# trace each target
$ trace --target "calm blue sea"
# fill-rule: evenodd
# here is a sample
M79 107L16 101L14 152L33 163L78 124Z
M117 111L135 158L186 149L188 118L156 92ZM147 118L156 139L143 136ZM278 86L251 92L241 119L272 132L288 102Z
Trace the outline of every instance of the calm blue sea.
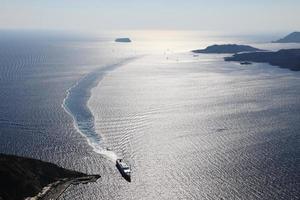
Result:
M299 138L300 124L300 73L265 64L242 65L223 61L224 55L203 55L195 56L189 51L212 44L229 43L250 44L257 47L272 50L284 48L300 48L300 44L271 44L256 36L231 36L208 32L161 31L107 32L91 36L58 33L34 32L0 31L0 152L31 157L52 162L64 167L88 173L98 174L102 176L96 183L71 187L62 195L61 199L235 199L300 199L299 183L300 177L300 142ZM123 179L115 167L114 160L118 157L124 158L131 166L133 171L131 184ZM130 36L134 43L114 43L114 37Z

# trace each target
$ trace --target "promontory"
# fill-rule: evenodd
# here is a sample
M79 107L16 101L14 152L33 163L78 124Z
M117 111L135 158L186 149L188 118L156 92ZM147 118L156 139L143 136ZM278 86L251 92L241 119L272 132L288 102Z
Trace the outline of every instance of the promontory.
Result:
M274 52L261 52L243 53L239 53L234 55L230 57L225 57L225 61L230 61L247 62L268 63L272 65L278 66L282 68L287 68L294 71L300 71L300 49L284 49Z
M56 199L69 187L72 185L80 184L84 184L97 181L96 180L101 177L98 175L89 175L79 172L68 170L60 167L56 165L38 160L16 156L1 154L0 152L0 199L7 200L19 200L31 197L35 197L32 199L41 199L45 200Z
M248 52L263 51L263 50L247 45L228 44L227 44L224 44L220 45L216 45L208 46L208 47L204 49L194 50L191 52L196 53L213 54L228 54L244 52Z

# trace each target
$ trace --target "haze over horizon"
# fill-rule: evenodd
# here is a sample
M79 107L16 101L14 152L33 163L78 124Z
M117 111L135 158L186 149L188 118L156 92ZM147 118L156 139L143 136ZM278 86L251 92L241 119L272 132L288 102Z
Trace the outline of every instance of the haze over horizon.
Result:
M166 0L162 2L158 0L146 1L131 0L125 1L116 0L112 1L96 0L77 1L65 0L40 1L30 0L25 1L13 0L1 0L0 13L0 29L26 29L76 31L88 32L92 33L107 30L149 29L174 30L228 31L237 33L274 32L288 32L295 31L300 29L300 20L294 20L300 17L299 11L300 1L294 0L279 1L263 0L244 1L230 0L226 1L218 0L209 1L199 0L189 0L184 2L177 0Z

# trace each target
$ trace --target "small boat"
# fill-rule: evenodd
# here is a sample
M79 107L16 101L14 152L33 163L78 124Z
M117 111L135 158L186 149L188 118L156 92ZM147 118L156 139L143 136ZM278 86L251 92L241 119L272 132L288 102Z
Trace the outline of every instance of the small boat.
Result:
M131 182L131 170L129 166L124 162L123 163L122 159L117 159L116 162L116 166L120 172L124 179L125 179L129 182Z
M253 63L246 61L242 62L239 63L242 65L251 65Z

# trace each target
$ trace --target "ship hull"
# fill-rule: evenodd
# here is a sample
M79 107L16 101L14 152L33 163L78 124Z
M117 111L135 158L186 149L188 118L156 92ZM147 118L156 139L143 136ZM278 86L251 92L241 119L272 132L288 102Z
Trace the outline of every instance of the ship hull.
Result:
M116 166L123 178L129 182L131 182L131 176L128 174L124 172L124 170L119 166L121 165L116 164Z

